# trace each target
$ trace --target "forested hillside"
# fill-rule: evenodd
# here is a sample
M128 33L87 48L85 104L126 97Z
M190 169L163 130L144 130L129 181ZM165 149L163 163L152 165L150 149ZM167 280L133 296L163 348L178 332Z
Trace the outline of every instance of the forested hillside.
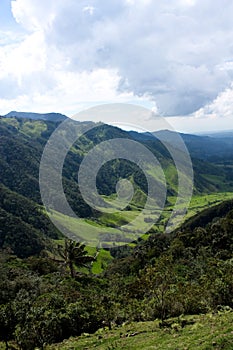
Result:
M212 208L205 223L199 226L201 216L197 215L192 222L192 230L190 222L185 223L179 230L171 235L152 235L146 242L142 242L133 249L124 252L125 257L115 259L102 275L88 275L80 270L83 263L88 264L88 258L73 260L71 253L76 245L68 242L61 255L57 254L57 258L46 256L31 257L23 260L15 257L12 253L6 250L1 253L1 267L0 319L1 339L7 341L14 341L20 349L30 350L36 347L43 348L46 343L58 342L70 336L77 336L83 333L91 333L106 326L110 329L126 322L161 320L160 328L170 329L174 327L183 328L190 324L183 319L167 321L170 317L177 317L181 315L201 314L226 310L230 311L233 306L233 266L232 262L233 242L232 236L233 224L233 206L231 201ZM74 261L76 272L74 276L70 276L69 261ZM77 252L82 252L77 244Z
M11 117L12 113L6 117L0 118L0 178L3 188L15 192L15 199L25 197L34 202L34 206L42 204L39 187L39 166L44 147L49 137L59 124L59 121L51 121L51 115L43 116L46 120ZM102 141L117 138L129 138L140 141L151 150L161 164L166 176L168 196L177 196L177 173L170 154L161 142L151 136L135 133L129 133L118 128L105 125L101 125L91 130L81 139L77 141L68 154L65 161L63 171L63 187L70 205L80 218L94 218L102 225L107 222L112 226L118 226L119 222L116 216L102 216L92 208L88 206L81 196L78 185L78 170L83 157L89 149ZM127 223L127 215L131 217L134 211L140 211L144 204L147 194L147 183L144 175L138 166L125 160L113 160L102 167L96 179L97 187L100 194L110 196L114 194L117 181L121 178L129 179L134 184L135 194L129 208L128 214L122 219ZM193 159L194 175L194 193L198 194L222 191L231 191L232 186L231 175L232 170L217 167L202 160ZM16 213L8 212L6 217L6 209L2 206L5 216L4 222L9 219L9 215L14 215L24 225L31 225L37 230L33 223L26 221ZM9 244L14 251L12 243L6 239L2 239L2 246ZM45 213L41 212L44 221L48 220ZM37 253L45 246L41 243ZM41 232L47 231L50 237L51 228ZM18 198L17 194L24 196ZM29 248L27 255L31 253ZM27 254L22 252L20 256ZM35 118L41 117L36 114ZM16 253L19 254L19 248Z
M138 166L125 160L114 160L105 164L99 172L96 180L98 191L103 198L114 198L116 182L123 177L130 180L136 193L125 210L116 214L103 214L87 205L79 191L77 173L82 159L92 147L102 141L114 138L128 138L142 142L159 160L164 170L168 189L168 196L163 214L158 223L145 235L120 247L116 244L110 248L89 247L64 237L50 221L41 202L39 186L39 166L45 143L61 121L9 117L0 119L0 270L1 274L0 291L0 340L21 350L45 349L46 345L61 341L70 337L102 330L104 337L107 328L111 330L129 322L151 322L158 319L156 326L173 337L173 328L177 326L177 332L190 324L180 316L231 311L233 307L233 265L232 261L233 247L233 200L221 201L225 198L232 198L232 169L228 155L226 159L216 148L217 164L198 156L198 146L189 144L194 170L194 196L190 206L190 217L179 227L171 233L164 233L164 228L177 195L177 172L173 161L164 144L157 139L147 135L124 131L118 128L102 124L83 136L72 147L66 157L63 170L63 187L71 207L82 219L83 231L87 222L98 228L99 236L109 241L113 239L112 230L117 226L128 222L143 209L147 194L147 183L144 175ZM70 230L76 230L75 220L53 210L53 215L68 223ZM115 243L121 242L121 237L115 235ZM219 204L209 199L214 195ZM210 140L205 138L201 141L207 144ZM178 318L176 323L171 317Z

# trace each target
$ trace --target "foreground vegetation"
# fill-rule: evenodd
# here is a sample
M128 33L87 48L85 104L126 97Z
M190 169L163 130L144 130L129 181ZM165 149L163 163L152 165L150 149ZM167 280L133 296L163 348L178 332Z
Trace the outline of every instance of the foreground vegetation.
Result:
M233 246L233 201L227 201L209 209L188 220L181 228L172 234L153 234L145 241L141 240L135 247L112 248L110 252L115 258L98 276L91 273L93 258L83 245L69 241L52 254L45 251L38 256L19 259L10 251L5 249L1 254L0 270L1 275L0 290L0 339L7 344L12 342L18 350L44 349L46 345L59 342L72 336L79 336L84 333L96 333L99 329L107 327L110 332L91 337L81 336L78 342L98 341L99 347L107 345L111 349L120 348L129 341L124 338L126 332L131 334L132 349L136 349L145 336L139 329L147 329L148 325L141 322L153 321L151 325L156 328L158 318L163 329L155 331L155 337L163 337L162 344L169 344L179 338L190 336L190 344L204 332L206 341L218 341L217 335L204 331L206 321L201 317L200 321L194 321L199 333L192 336L191 328L182 328L187 322L181 319L182 315L196 315L212 313L233 308L233 262L232 258ZM227 330L223 332L223 339L231 330L231 322ZM140 322L130 327L122 325ZM177 319L172 321L173 327L168 320L173 317ZM152 334L151 343L147 346L152 346L154 339ZM112 334L112 329L117 327L117 331ZM86 347L90 349L92 345L87 343ZM198 328L202 321L204 325Z
M174 349L201 350L209 350L213 349L232 350L233 338L233 312L225 311L214 314L210 313L205 315L199 315L169 319L162 328L160 321L129 323L121 326L110 331L106 329L100 329L94 335L84 334L77 338L72 338L62 343L46 347L47 350L68 350L72 349L79 350L88 349L111 350L139 350L143 349L148 350L152 349L163 350Z
M177 173L170 155L159 142L144 135L128 133L113 127L101 125L99 130L92 131L74 144L66 158L63 171L63 186L69 203L81 220L71 219L60 213L55 204L51 209L52 215L69 229L72 234L76 233L93 245L88 247L70 240L66 240L50 221L41 203L38 179L40 161L44 146L59 122L0 118L0 275L0 338L2 348L13 348L23 350L52 348L77 349L136 349L140 348L189 349L196 347L203 349L231 349L232 339L233 277L233 206L232 193L233 163L231 152L225 160L218 159L218 167L212 159L193 159L194 171L194 190L187 221L169 235L163 232L177 196ZM77 172L79 165L87 151L95 145L105 140L122 137L140 139L160 160L166 176L168 195L165 209L158 223L148 233L123 246L122 236L113 235L117 226L126 224L139 214L144 206L147 192L145 178L139 168L122 160L115 160L103 166L97 177L97 187L102 198L115 199L115 184L121 178L129 179L135 188L134 196L125 210L119 213L99 213L85 203L78 189ZM190 154L197 156L203 150L195 143L195 150L190 146ZM93 235L87 230L94 226L97 234L92 243ZM145 216L137 225L142 225L153 218ZM133 239L128 231L124 234L127 243ZM176 214L177 219L183 208L178 206ZM108 249L101 249L100 241L105 243ZM60 345L50 345L69 339ZM156 176L155 172L151 168L151 177ZM217 151L219 143L214 141Z

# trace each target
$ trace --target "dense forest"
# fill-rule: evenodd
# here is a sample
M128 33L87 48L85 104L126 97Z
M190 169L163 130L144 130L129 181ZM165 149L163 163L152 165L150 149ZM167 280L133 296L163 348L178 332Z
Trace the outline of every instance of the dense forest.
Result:
M127 322L152 321L159 318L161 328L169 326L169 318L184 315L203 314L233 309L233 200L225 200L216 205L206 202L206 207L187 219L180 227L168 234L155 227L145 236L123 246L106 249L92 249L84 244L64 237L50 221L42 205L38 183L40 159L46 142L63 117L57 119L57 115L44 119L24 119L11 115L0 119L0 268L1 272L0 303L0 339L7 348L11 347L24 350L45 349L48 344L59 342L72 336L78 336L84 333L93 333L102 328L111 329ZM130 133L111 126L102 125L96 130L92 131L74 145L66 157L63 173L63 184L69 203L78 215L101 225L108 220L84 202L78 188L77 170L86 152L95 144L113 138L130 138L141 142L154 152L167 172L168 195L175 198L177 194L175 167L169 154L162 143L146 134ZM216 138L183 135L192 157L194 170L194 195L204 197L211 193L233 192L233 164L229 150L232 146L232 141ZM116 160L104 166L97 178L97 186L100 194L104 196L113 196L118 178L127 178L131 180L139 196L130 203L128 211L140 210L147 192L144 175L137 166L128 162ZM97 271L92 268L97 261L102 267ZM101 257L106 253L110 258L106 264ZM213 144L216 150L207 156L208 148L212 150ZM111 226L119 224L111 218ZM201 150L205 144L206 154Z
M232 260L233 240L232 236L233 224L233 202L230 201L206 211L204 224L202 215L198 215L171 235L153 235L145 242L139 242L133 250L122 250L102 274L95 275L79 270L84 265L90 268L95 258L88 255L83 245L67 240L65 246L58 248L54 255L42 254L22 259L18 258L9 249L1 250L1 268L0 321L1 339L6 342L14 340L19 348L27 350L37 347L42 349L47 344L60 341L71 336L77 336L83 333L92 333L105 326L110 328L128 321L147 321L159 318L165 326L167 318L187 314L200 314L225 308L233 308L233 265ZM113 257L117 253L113 251ZM121 259L119 255L125 255Z

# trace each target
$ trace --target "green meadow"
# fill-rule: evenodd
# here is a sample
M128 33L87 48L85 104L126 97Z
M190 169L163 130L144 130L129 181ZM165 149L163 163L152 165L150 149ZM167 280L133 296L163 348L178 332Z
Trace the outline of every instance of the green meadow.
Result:
M134 204L129 207L129 210L116 211L115 213L104 213L94 220L70 217L55 211L52 214L53 219L57 221L62 227L70 232L73 236L80 239L89 246L96 247L101 247L102 245L111 243L112 241L104 240L104 236L108 235L112 236L121 234L123 238L122 241L118 238L114 245L121 245L133 241L139 237L143 236L143 231L146 227L145 222L148 218L148 221L155 222L150 231L152 233L163 232L174 208L176 197L168 197L168 202L161 214L160 218L156 222L157 215L157 210L153 215L153 211L146 212L141 216L142 209ZM222 193L218 193L203 195L194 195L191 200L186 214L181 221L178 212L173 224L181 224L188 218L198 213L204 209L215 205L225 200L232 199L233 197L233 192L224 192ZM176 206L177 211L182 210L184 206L184 202ZM123 225L127 228L123 232L117 228ZM131 222L136 219L134 226Z

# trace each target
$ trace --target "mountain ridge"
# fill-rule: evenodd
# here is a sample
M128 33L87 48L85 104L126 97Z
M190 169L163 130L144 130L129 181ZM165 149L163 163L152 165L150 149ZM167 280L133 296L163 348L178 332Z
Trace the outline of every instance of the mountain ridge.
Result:
M67 117L66 115L59 113L52 112L48 113L41 113L29 112L25 112L11 111L5 115L1 116L5 118L10 118L14 117L21 118L36 120L52 121L56 122L61 121L63 121L68 118Z
M87 205L80 193L77 174L80 164L87 153L98 144L106 140L126 138L141 142L144 146L148 148L159 161L165 173L168 196L177 197L177 171L171 156L165 145L153 136L149 137L138 133L133 134L110 125L102 124L91 129L74 143L66 157L63 169L63 188L68 201L75 213L81 218L96 222L100 225L115 228L121 223L128 224L132 218L132 214L140 212L144 206L147 193L147 183L142 171L136 164L127 162L123 159L116 159L103 165L100 170L96 179L96 184L99 194L113 198L116 192L116 185L120 178L127 179L133 183L135 196L128 206L124 218L124 212L119 216L103 215ZM44 147L52 133L58 126L60 122L25 119L14 117L2 117L0 121L0 184L4 185L7 189L27 198L36 204L42 205L39 186L39 166ZM203 194L232 191L233 187L232 178L233 168L216 167L212 164L200 159L193 159L194 175L194 194ZM156 172L153 167L149 175L156 181ZM51 202L53 210L59 212L59 208ZM54 191L50 198L57 198L58 194Z

